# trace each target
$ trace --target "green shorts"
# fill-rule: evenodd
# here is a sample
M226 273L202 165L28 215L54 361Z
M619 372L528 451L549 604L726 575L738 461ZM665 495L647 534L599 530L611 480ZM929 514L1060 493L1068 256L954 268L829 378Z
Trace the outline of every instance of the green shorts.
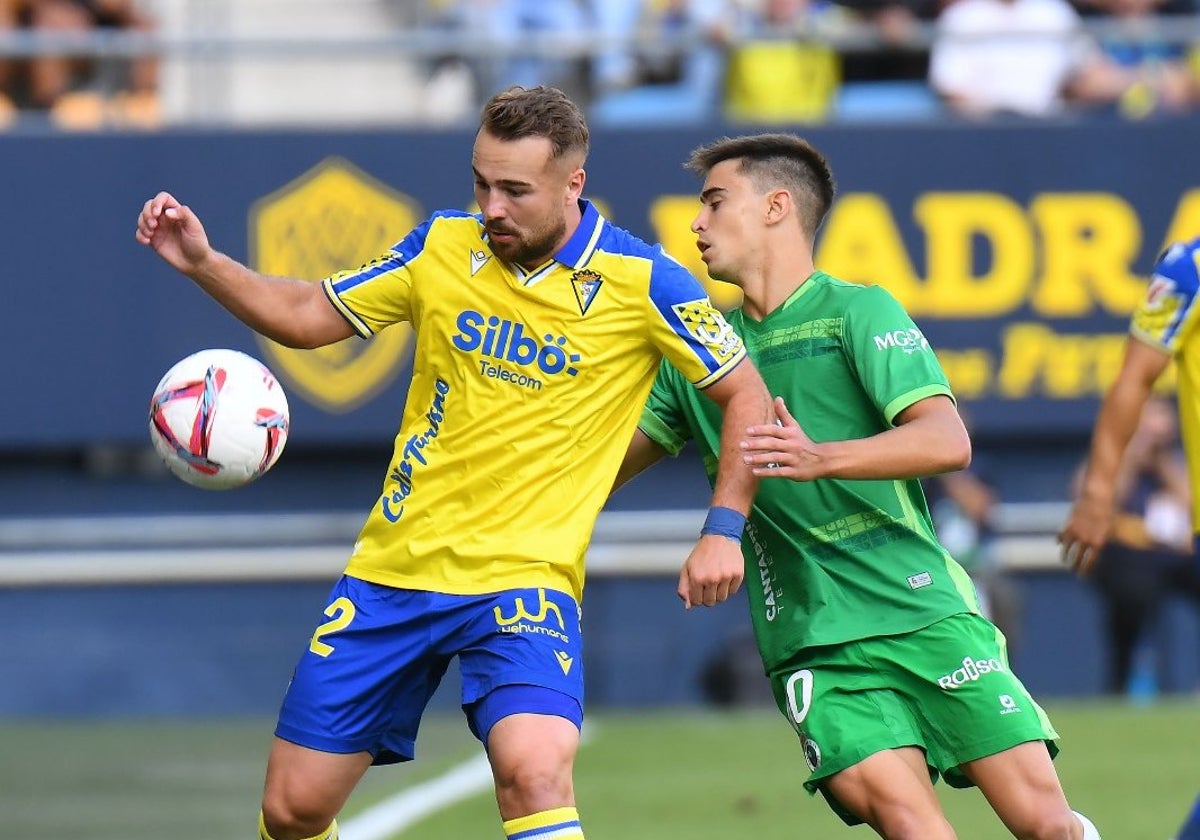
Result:
M777 704L798 733L811 774L804 784L811 794L820 789L836 812L850 826L862 822L837 805L820 782L882 750L910 746L923 749L933 782L941 775L953 787L973 786L958 768L963 764L1033 740L1045 740L1053 758L1058 736L1047 717L1009 668L1004 637L996 627L979 615L962 612L914 632L804 650L788 665L769 675Z

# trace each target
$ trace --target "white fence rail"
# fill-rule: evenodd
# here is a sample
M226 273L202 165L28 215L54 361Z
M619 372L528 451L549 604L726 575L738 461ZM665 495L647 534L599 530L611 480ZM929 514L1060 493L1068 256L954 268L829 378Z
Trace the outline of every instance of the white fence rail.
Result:
M333 579L341 570L362 521L362 514L324 512L297 514L227 514L8 519L0 521L0 587L181 582ZM605 512L599 518L587 559L589 575L675 575L692 546L704 517L704 510ZM1053 536L1065 518L1068 507L1062 503L1010 503L999 506L997 558L1004 567L1016 569L1061 569Z

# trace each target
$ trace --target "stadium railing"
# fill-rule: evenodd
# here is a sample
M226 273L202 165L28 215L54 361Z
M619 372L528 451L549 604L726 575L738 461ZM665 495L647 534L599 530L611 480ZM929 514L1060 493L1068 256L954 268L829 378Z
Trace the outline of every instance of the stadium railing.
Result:
M409 26L324 27L296 25L300 3L277 3L287 27L277 28L262 25L266 18L241 28L218 15L196 27L178 16L155 31L105 30L75 33L0 29L0 60L56 55L112 62L151 55L164 61L161 95L164 125L314 122L327 115L337 119L416 125L436 118L473 120L476 102L464 103L464 108L443 112L418 102L426 68L449 59L468 61L477 67L523 55L554 59L591 59L618 48L657 54L688 54L704 36L698 32L684 32L648 43L637 35L532 33L517 40L501 40L484 33ZM1135 32L1117 19L1086 18L1083 25L1095 39L1119 39L1193 46L1200 44L1200 15L1140 18ZM927 52L937 36L936 23L917 23L906 43L887 43L878 28L865 22L849 22L827 31L813 31L810 36L842 53ZM391 67L385 75L372 76L362 65L374 62ZM354 88L365 86L387 91L387 96L369 95ZM332 77L341 72L352 73L342 83ZM304 95L281 95L291 89L303 91ZM401 96L414 101L404 104L392 101Z
M332 579L341 571L362 521L361 513L315 512L283 514L226 514L0 519L0 587L177 582ZM599 518L587 557L589 574L615 576L675 575L692 547L704 518L704 510L605 512ZM998 562L1007 569L1061 571L1054 535L1068 513L1067 503L1001 503L996 516Z

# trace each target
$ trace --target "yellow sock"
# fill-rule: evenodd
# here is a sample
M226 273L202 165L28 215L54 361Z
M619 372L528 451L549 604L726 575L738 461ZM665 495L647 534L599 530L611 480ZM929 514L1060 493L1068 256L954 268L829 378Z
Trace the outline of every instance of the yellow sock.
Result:
M508 840L583 840L584 836L581 827L577 811L574 807L562 807L508 820L503 823L503 829Z
M338 830L336 821L335 819L328 828L306 840L338 840ZM263 814L260 809L259 824L259 830L260 840L274 840L267 830L265 824L265 819Z

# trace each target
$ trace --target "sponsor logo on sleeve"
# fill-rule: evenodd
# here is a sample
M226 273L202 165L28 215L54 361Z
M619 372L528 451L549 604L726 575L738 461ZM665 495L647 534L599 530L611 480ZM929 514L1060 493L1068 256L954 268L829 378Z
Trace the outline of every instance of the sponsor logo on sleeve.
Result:
M892 349L900 349L906 354L911 354L915 352L929 350L929 343L917 327L894 330L873 336L873 340L878 351L884 351Z
M742 349L742 342L724 318L711 304L708 299L702 299L674 305L672 308L689 335L707 348L710 353L722 364L731 359Z

